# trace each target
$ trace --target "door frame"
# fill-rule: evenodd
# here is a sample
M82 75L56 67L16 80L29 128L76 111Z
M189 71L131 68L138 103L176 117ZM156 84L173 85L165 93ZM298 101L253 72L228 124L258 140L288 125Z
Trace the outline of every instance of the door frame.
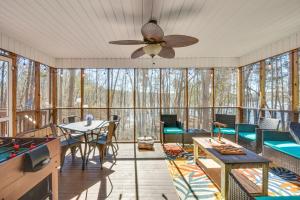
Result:
M0 118L0 122L7 121L8 121L8 136L12 136L13 125L12 112L12 78L12 59L2 56L0 56L0 60L6 62L8 62L8 117L2 118L2 121Z

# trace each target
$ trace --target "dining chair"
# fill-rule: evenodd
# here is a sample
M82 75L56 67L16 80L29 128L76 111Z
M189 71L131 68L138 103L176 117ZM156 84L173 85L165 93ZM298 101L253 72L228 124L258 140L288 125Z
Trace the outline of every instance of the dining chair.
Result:
M61 161L60 166L61 164L60 171L62 171L62 166L63 168L66 153L68 150L69 149L71 150L72 160L74 160L77 149L79 149L81 157L83 160L83 156L81 144L83 142L77 138L72 137L72 135L62 128L59 128L62 134L59 133L57 124L51 123L50 122L50 126L52 134L55 137L60 138L61 154Z
M118 152L119 148L118 142L117 138L117 134L116 131L119 126L121 118L119 115L112 115L111 118L112 121L115 122L116 126L115 124L115 128L113 136L114 139L116 144L116 149Z
M96 137L94 140L93 140L89 142L90 147L89 150L87 157L88 159L89 155L93 149L98 148L101 168L102 170L103 166L102 168L103 161L107 153L108 148L111 147L113 155L114 160L116 160L116 153L112 140L115 130L116 123L114 121L110 121L108 124L108 125L102 127L101 129L105 129L102 131L100 131L96 133L91 133L97 136Z
M81 118L79 116L73 115L69 115L71 116L68 116L64 118L63 118L62 122L64 123L62 124L68 124L77 122L81 121ZM81 140L83 139L83 135L85 134L78 132L72 131L72 136L75 138L77 138Z

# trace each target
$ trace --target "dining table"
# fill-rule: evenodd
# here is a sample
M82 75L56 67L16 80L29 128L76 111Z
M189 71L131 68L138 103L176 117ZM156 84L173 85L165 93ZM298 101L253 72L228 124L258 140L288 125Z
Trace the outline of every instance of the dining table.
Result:
M57 125L61 128L65 130L70 132L70 134L74 133L74 134L78 135L78 133L82 133L82 134L84 137L84 142L83 140L84 146L84 151L82 157L83 162L82 165L82 170L86 169L85 168L86 159L87 153L87 148L89 140L88 135L94 133L92 132L101 128L109 122L106 120L92 120L90 124L86 121L80 121L67 124L63 124Z

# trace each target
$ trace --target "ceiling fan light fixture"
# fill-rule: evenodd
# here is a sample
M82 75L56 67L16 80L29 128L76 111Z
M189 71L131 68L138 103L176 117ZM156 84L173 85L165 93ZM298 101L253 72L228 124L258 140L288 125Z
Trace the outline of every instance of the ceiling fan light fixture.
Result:
M144 47L143 48L143 52L144 50L145 54L147 54L151 56L158 55L160 52L162 48L160 44L150 44Z

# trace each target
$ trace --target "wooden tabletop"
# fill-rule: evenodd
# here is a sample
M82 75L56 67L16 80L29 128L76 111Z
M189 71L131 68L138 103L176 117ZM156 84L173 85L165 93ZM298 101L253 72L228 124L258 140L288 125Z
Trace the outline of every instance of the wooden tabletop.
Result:
M226 164L238 164L257 163L269 163L270 161L259 155L237 144L226 139L222 138L222 141L226 143L224 144L229 144L242 149L246 154L244 155L224 155L220 153L211 146L214 145L220 145L217 141L213 140L212 139L210 143L210 137L193 137L193 141L194 141L200 146L205 149L210 153L221 161Z

